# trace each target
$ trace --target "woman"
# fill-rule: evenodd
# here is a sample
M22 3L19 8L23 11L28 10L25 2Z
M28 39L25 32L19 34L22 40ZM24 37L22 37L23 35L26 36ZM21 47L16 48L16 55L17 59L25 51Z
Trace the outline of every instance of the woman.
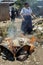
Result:
M12 6L11 15L11 21L13 21L14 23L15 17L15 11L13 7Z
M29 33L31 33L32 29L32 21L31 17L32 13L32 9L30 7L28 3L25 3L23 8L22 9L20 14L23 16L24 20L23 20L21 28L24 34Z

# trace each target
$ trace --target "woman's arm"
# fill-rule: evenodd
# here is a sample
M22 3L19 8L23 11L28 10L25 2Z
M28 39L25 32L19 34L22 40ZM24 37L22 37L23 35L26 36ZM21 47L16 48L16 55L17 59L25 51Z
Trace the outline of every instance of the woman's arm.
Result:
M35 18L37 18L32 12L31 15Z
M24 19L23 14L21 12L20 15L22 18L23 21Z

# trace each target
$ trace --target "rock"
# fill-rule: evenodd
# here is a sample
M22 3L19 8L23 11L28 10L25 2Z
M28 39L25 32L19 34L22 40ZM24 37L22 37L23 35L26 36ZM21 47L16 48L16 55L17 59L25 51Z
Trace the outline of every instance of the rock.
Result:
M38 30L42 31L43 29L43 28L39 26L38 29Z
M36 62L37 65L41 64L39 63L41 62Z
M43 44L42 47L43 49Z

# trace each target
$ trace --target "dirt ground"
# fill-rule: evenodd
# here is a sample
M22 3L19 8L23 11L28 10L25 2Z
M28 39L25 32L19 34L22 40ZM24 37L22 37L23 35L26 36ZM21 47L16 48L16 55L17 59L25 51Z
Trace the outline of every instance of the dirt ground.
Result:
M13 61L3 60L1 56L0 57L0 65L43 65L43 47L41 46L40 46L36 48L34 52L30 55L28 56L27 60L20 62L22 61L16 61L18 60ZM21 24L20 22L20 26L18 23L14 24L17 26L19 32ZM20 19L16 19L17 23L18 22L22 20ZM1 24L2 26L2 23Z

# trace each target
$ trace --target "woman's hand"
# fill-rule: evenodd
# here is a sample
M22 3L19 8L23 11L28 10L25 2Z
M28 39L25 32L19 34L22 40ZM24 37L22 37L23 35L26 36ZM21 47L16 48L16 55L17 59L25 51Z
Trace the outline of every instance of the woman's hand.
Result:
M35 18L37 18L35 14L34 16L33 12L31 15Z
M38 18L34 15L33 16L34 18Z
M23 21L26 19L22 18Z

